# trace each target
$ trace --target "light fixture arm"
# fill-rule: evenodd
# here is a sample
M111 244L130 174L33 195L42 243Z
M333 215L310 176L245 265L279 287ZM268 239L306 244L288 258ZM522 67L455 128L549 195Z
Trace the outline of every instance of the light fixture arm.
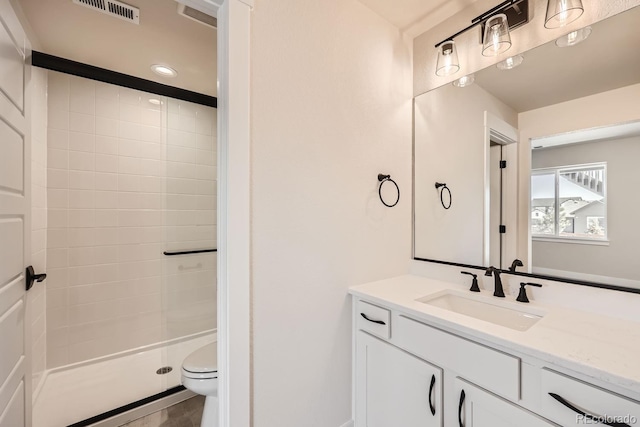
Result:
M521 2L521 0L508 0L485 12L481 15L473 19L471 24L463 29L443 40L435 45L435 49L439 47L443 44L449 41L453 41L453 39L475 27L482 24L490 18L495 15L503 11L509 7L517 3Z

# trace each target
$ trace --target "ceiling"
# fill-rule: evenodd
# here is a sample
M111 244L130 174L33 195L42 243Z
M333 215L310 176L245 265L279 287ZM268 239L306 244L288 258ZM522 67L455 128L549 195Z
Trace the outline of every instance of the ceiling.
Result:
M136 25L73 3L72 0L18 0L45 53L173 86L213 96L217 95L217 30L177 14L176 0L125 0L124 2L140 9L140 24ZM150 70L151 64L162 64L170 66L178 72L178 76L174 78L160 77Z
M431 27L465 8L477 0L395 0L391 1L387 0L358 0L362 3L403 31L408 31L413 35L417 35L427 30ZM431 17L435 19L428 19Z
M558 48L553 41L525 53L523 64L515 69L502 71L493 66L476 73L475 82L518 112L522 112L634 84L640 83L640 56L637 52L640 45L640 33L637 29L640 18L640 6L592 25L592 32L588 39L581 43L572 47Z

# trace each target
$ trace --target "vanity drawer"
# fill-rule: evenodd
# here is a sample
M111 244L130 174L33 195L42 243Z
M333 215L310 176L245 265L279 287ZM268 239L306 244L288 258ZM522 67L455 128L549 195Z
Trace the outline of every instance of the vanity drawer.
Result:
M520 399L520 359L516 357L457 336L406 317L400 315L394 322L394 341L396 345L436 365L450 369L469 381L479 386L516 402Z
M363 301L358 301L357 306L357 328L382 338L386 339L390 339L390 323L391 315L390 310L373 305Z
M598 417L606 416L611 417L620 417L620 419L610 418L607 422L631 426L636 424L640 418L640 402L634 401L592 385L545 368L541 370L541 415L564 426L592 424L602 425L604 423L590 422L575 410Z

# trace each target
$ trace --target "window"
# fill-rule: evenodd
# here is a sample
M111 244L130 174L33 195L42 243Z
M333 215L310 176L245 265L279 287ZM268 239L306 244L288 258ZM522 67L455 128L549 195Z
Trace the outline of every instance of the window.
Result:
M606 163L532 170L531 185L531 233L535 237L570 239L603 240L607 238L606 203Z

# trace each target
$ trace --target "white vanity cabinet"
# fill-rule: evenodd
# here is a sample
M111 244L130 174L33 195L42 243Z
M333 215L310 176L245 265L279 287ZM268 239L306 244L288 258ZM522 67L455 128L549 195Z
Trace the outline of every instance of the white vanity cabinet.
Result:
M357 427L442 427L442 370L392 345L372 336L365 332L359 331L357 337L356 364L357 368L356 399Z
M576 379L537 359L514 350L513 354L487 344L459 336L450 329L445 330L399 309L386 308L383 304L365 301L356 296L354 303L354 405L355 427L429 427L433 426L462 427L516 427L577 426L587 424L629 427L640 421L640 401L615 393L595 385ZM590 421L580 415L580 411L593 416L627 416L622 421L616 419L607 424Z

